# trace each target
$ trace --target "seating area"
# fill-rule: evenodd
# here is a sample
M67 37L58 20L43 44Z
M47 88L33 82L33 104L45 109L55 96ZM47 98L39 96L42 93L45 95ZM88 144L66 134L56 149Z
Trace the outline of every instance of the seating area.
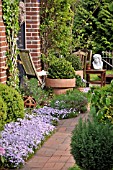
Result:
M92 57L92 53L91 49L90 51L83 52L85 51L78 50L80 51L74 52L75 55L80 56L82 62L83 74L83 79L87 80L86 81L86 87L89 87L90 84L95 84L99 85L98 84L102 87L103 86L105 86L106 82L106 69L98 70L93 69L92 62L93 61ZM94 75L92 74L97 75L97 74L100 75L100 79L99 81L93 80L91 80L91 75ZM90 68L87 67L87 64L90 65ZM78 74L78 71L77 72Z
M105 53L106 54L109 56L110 56L110 53L107 53L102 52L102 54L104 54L102 58L103 64L104 62L103 69L101 70L96 70L91 67L93 67L92 64L93 59L92 58L92 51L90 50L84 51L80 50L78 51L73 53L81 58L83 71L83 76L82 76L86 81L86 87L89 87L90 84L96 84L101 86L101 87L106 85L104 84L109 84L113 78L113 74L106 74L106 71L107 65L112 68L113 66L108 61L109 60L108 57L105 57ZM39 83L43 88L45 85L45 77L47 74L47 72L43 70L38 72L37 72L31 57L30 52L31 51L27 50L23 49L25 50L20 50L20 52L19 56L21 61L19 63L24 69L25 73L28 77L33 76L33 77L37 77ZM94 75L99 75L97 76L101 79L99 80L91 80L91 75ZM90 64L91 68L92 69L87 69L87 63ZM107 58L107 62L105 59Z

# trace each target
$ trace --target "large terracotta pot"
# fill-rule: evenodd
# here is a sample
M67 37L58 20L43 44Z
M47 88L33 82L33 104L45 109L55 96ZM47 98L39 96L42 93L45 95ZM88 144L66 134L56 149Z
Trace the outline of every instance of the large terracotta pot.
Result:
M54 89L53 90L54 94L58 94L57 95L61 94L65 94L67 90L72 90L73 88L74 87L75 87L76 80L75 82L76 79L75 78L71 79L54 79L46 78L45 83L46 87L50 87Z

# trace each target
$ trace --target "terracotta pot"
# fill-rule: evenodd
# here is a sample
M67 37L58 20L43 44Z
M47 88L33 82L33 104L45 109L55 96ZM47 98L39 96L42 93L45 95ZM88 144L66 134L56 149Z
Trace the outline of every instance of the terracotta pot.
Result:
M61 94L65 94L67 90L73 90L73 87L75 87L75 81L76 83L75 79L76 80L75 78L71 79L54 79L46 78L45 83L46 87L50 87L54 89L53 90L54 94L58 94L57 95Z
M76 72L75 70L75 74L81 76L82 80L83 78L83 70L77 70Z
M91 69L91 65L86 65L86 70L90 70Z
M23 97L24 99L24 107L31 108L36 107L36 101L33 97L29 96L25 96Z

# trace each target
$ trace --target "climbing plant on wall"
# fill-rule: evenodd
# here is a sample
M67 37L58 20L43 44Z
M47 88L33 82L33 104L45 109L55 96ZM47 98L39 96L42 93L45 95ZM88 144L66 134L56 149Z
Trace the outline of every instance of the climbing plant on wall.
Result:
M112 37L113 31L113 4L112 0L79 0L79 1L76 7L74 21L73 32L75 43L75 48L86 48L91 49L95 52L101 51L104 50L113 50L113 35Z
M40 12L40 16L41 20L40 29L41 40L42 50L42 54L44 54L47 58L48 54L49 53L56 52L57 54L65 56L66 55L72 50L72 29L74 13L73 14L72 6L75 2L77 0L40 0L40 8L41 6Z
M17 55L18 53L17 46L17 37L19 29L19 0L2 0L3 17L4 22L6 29L6 35L8 47L7 54L6 52L7 58L8 74L9 74L8 78L8 82L7 83L12 86L16 88L17 88L19 80L18 79L17 59Z

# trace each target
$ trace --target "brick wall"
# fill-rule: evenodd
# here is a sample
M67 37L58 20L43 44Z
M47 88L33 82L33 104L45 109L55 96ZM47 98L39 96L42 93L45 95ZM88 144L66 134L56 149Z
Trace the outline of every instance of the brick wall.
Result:
M6 41L5 28L2 17L2 1L0 0L0 82L5 84L6 82L7 77L6 74L6 70L4 68L6 65L6 56L5 55L7 47Z
M40 46L39 29L40 20L39 15L39 0L26 0L26 38L25 42L27 50L28 49L30 49L32 58L35 65L37 71L40 71L41 69L40 52Z
M37 71L40 71L41 69L40 52L40 45L39 28L40 21L39 14L39 0L26 0L25 5L26 3L26 22L25 39L25 48L29 49L31 51L31 55ZM5 55L7 47L6 41L5 28L2 17L2 0L0 0L0 82L5 83L6 83L7 76L6 75L6 70L2 68L4 68L6 64L6 57Z

